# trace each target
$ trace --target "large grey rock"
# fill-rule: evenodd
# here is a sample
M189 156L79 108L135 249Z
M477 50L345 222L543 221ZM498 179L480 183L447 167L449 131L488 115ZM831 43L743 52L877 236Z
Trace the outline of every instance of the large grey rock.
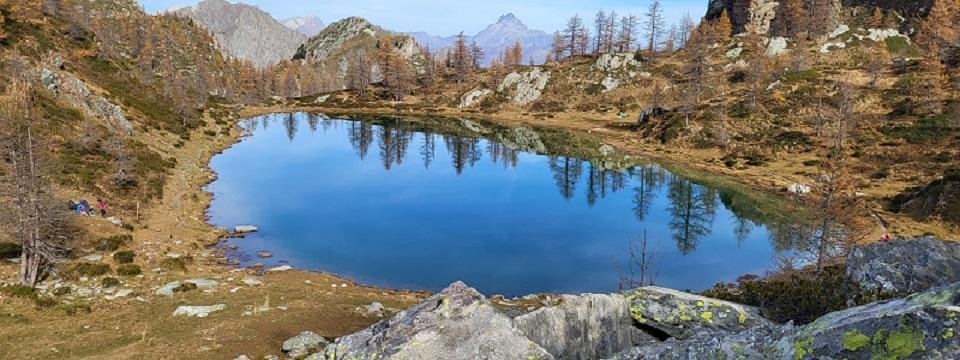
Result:
M413 307L357 333L342 337L326 348L327 359L442 359L446 360L467 359L553 359L552 355L535 343L526 338L522 332L515 327L510 318L492 306L488 300L474 289L461 282L457 282L435 295Z
M324 338L317 334L309 331L304 331L298 335L285 341L282 346L282 351L292 358L298 358L323 349L328 343Z
M609 358L611 360L671 359L675 360L686 359L690 360L713 359L761 360L785 358L776 343L793 328L788 326L762 326L753 328L737 334L718 336L708 334L684 341L670 339L664 342L646 344L625 350Z
M466 108L471 107L479 103L488 96L494 92L488 89L475 89L468 92L462 96L460 104L457 106L460 108Z
M222 311L226 309L226 304L216 304L218 305L204 306L178 306L172 316L179 316L194 317L203 318L209 316L209 314Z
M550 72L544 71L539 67L535 67L529 71L519 72L512 72L506 76L498 88L499 93L507 94L513 103L520 105L526 105L539 99L551 76Z
M855 248L849 253L846 270L848 277L866 291L897 294L907 294L925 291L932 288L960 282L960 242L944 241L927 237L916 239L899 239L886 242L877 242Z
M778 344L785 358L802 359L960 359L960 339L956 335L960 321L960 282L902 299L870 304L828 314L801 328L793 334L782 339Z
M629 309L633 318L639 323L661 331L671 337L683 340L702 333L735 334L757 326L771 326L771 322L762 317L758 309L748 306L691 294L669 289L651 286L637 289L626 298L630 301Z
M622 350L644 343L655 342L656 339L635 327L630 314L628 302L624 296L617 294L609 295L587 294L572 300L568 300L557 306L543 308L514 318L515 324L527 337L541 346L558 359L595 359L610 356Z

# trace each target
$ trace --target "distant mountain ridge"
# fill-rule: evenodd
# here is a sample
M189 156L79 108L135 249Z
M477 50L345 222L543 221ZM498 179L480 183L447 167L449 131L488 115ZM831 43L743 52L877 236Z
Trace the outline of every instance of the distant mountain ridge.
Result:
M516 41L521 41L524 52L524 63L531 60L536 64L542 64L550 50L552 36L543 31L530 29L511 12L500 17L496 23L488 25L485 29L474 35L466 37L468 42L476 42L484 52L484 56L480 63L484 66L488 66L506 49L513 46ZM433 51L440 50L452 46L456 40L456 36L443 37L429 34L425 32L413 32L409 33L421 44L428 47Z
M307 16L294 17L281 20L280 23L289 29L297 31L308 37L313 37L319 34L326 26L321 19L315 16L311 15Z
M171 13L191 18L213 33L224 52L231 57L248 60L258 67L267 67L292 58L297 49L307 38L304 34L288 28L274 19L271 15L256 7L240 3L235 4L222 0L205 0L194 6L172 8Z

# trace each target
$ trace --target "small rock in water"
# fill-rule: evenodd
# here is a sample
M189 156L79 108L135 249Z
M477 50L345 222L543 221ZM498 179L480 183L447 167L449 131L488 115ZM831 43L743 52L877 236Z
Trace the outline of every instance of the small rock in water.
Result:
M222 311L226 309L226 304L216 304L218 305L206 306L179 306L174 312L173 316L182 316L203 318L209 316L210 312L211 313Z
M254 226L248 225L239 225L234 227L234 233L239 234L245 234L255 232L259 231L258 230L258 228Z
M298 335L284 342L282 346L282 351L292 358L298 358L309 354L310 352L321 349L329 343L322 337L310 331L304 331Z
M261 251L257 254L259 258L270 258L274 256L269 252L265 251Z

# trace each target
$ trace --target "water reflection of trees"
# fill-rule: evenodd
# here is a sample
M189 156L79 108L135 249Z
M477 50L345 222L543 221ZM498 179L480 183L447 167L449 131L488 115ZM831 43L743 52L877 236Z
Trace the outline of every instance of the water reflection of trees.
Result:
M640 165L623 170L605 168L597 163L573 157L551 156L548 161L560 198L573 202L580 190L587 205L592 207L610 195L628 189L632 190L633 213L638 223L646 221L659 195L665 193L668 204L666 211L670 218L667 225L681 254L689 254L695 251L700 241L710 235L720 202L735 216L729 227L739 246L749 237L754 227L768 223L762 214L730 193L721 193L713 188L699 185L688 179L675 175L657 165ZM414 141L422 165L427 169L436 164L438 147L448 154L451 167L459 174L483 160L485 154L488 161L509 168L518 166L520 150L495 141L484 141L477 137L454 134L434 134L426 132L411 123L399 121L348 121L332 119L318 114L305 114L306 122L311 132L345 126L350 145L361 160L366 159L375 142L382 167L387 171L403 164ZM808 231L786 226L771 228L775 250L782 251L803 246L802 239L810 238ZM251 120L243 126L254 131L258 125L267 128L272 121L281 120L288 138L292 141L298 133L298 118L294 113Z

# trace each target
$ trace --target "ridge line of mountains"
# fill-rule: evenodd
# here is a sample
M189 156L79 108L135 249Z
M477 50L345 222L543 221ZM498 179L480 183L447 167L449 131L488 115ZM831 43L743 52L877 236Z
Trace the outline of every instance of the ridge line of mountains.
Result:
M317 38L321 36L343 38L342 34L321 33L330 27L348 30L359 26L363 28L371 27L379 31L386 31L360 17L351 17L326 25L317 16L304 16L278 20L265 11L255 6L241 3L233 3L223 0L205 0L193 6L177 6L169 8L165 12L191 18L214 35L222 51L228 56L249 61L257 67L262 68L292 59L302 45L320 42ZM525 56L524 62L543 63L549 51L552 37L546 32L529 28L512 13L501 16L497 21L476 34L466 36L467 42L475 42L483 51L484 55L480 62L484 66L489 66L498 55L518 41L522 43ZM442 37L423 32L386 32L409 35L420 46L424 46L432 51L443 51L454 44L457 35Z

